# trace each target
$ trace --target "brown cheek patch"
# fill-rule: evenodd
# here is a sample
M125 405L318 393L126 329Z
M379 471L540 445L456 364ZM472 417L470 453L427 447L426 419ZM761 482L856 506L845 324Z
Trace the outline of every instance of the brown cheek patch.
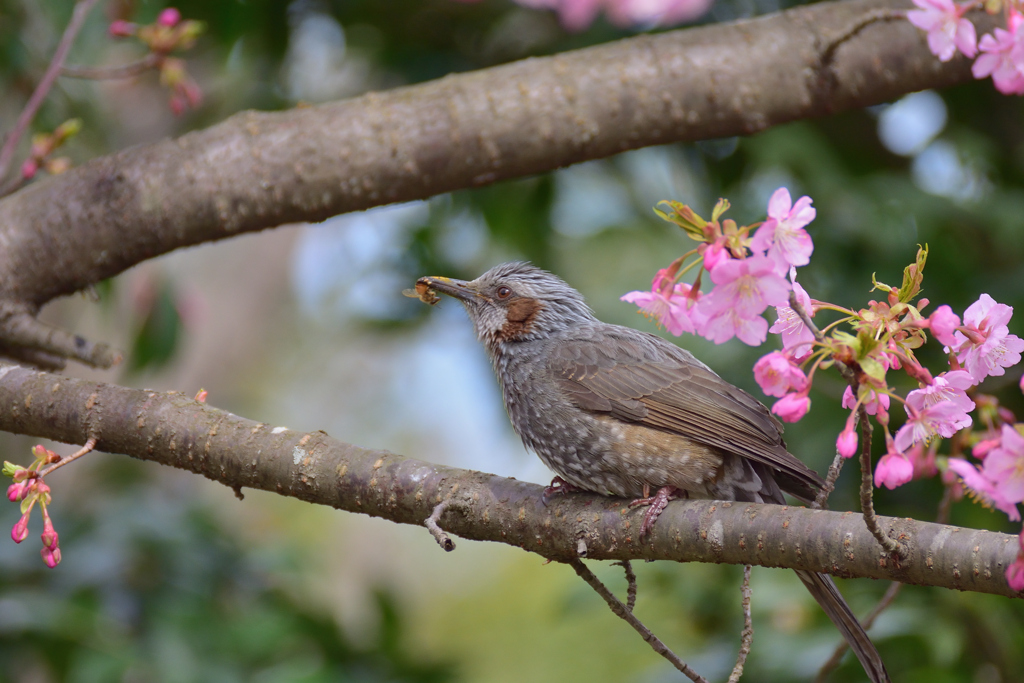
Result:
M498 341L511 341L530 332L537 314L543 309L543 305L537 299L529 298L518 298L508 304L507 313L507 320L497 335Z

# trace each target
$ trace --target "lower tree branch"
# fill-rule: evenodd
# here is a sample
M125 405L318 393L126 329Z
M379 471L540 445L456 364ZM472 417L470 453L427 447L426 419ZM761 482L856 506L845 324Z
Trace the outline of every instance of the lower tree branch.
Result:
M96 436L96 449L189 470L234 489L249 487L421 527L440 501L451 498L465 513L446 517L446 532L472 540L494 541L523 548L555 561L576 560L580 539L585 540L588 558L597 560L656 559L794 568L846 577L867 577L1019 597L1007 584L1004 570L1017 559L1017 536L890 517L877 518L884 533L901 540L908 554L897 564L866 531L861 515L787 506L700 500L672 501L643 543L637 537L643 511L631 511L625 500L577 492L542 504L543 487L489 474L438 465L341 442L322 432L301 432L244 419L180 393L159 393L64 377L17 366L0 366L0 430L81 444Z
M657 653L673 664L673 666L695 683L707 683L706 679L700 675L682 660L656 636L620 601L614 595L586 566L580 559L573 559L568 562L580 577L584 579L607 603L612 612L630 624L652 648Z

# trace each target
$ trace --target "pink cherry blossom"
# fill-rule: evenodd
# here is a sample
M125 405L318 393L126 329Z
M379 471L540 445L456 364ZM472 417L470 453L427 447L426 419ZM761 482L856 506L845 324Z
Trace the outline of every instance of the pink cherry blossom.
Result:
M702 336L717 343L722 343L735 336L750 345L758 345L766 339L768 324L760 315L768 305L780 305L788 296L789 285L786 280L774 273L771 262L764 256L755 256L745 259L729 259L719 262L709 273L716 287L703 298L694 309L698 316L706 320Z
M975 383L979 383L989 376L1002 376L1006 369L1021 361L1021 353L1024 349L1024 340L1017 336L1009 333L1007 326L1013 313L1012 307L995 302L987 293L983 295L965 311L963 325L954 334L955 343L952 347L959 362L963 365L973 378Z
M960 324L960 319L952 310L948 305L943 305L934 311L929 319L929 326L936 340L948 347L954 346L956 342L954 338L953 333Z
M1012 590L1019 592L1024 591L1024 531L1022 531L1018 538L1020 548L1016 560L1006 569L1006 575L1008 583Z
M958 48L966 57L974 57L977 52L977 39L974 25L962 16L969 7L956 5L952 0L912 0L921 9L908 11L907 18L913 25L927 32L927 39L930 51L943 62L951 60Z
M950 437L960 429L958 425L962 423L962 412L957 405L949 401L945 401L922 409L916 409L908 404L906 408L910 416L906 423L895 434L895 449L901 452L905 451L914 443L926 441L936 435L940 435L946 438Z
M848 420L846 425L838 436L836 445L837 451L842 457L847 458L852 457L857 451L858 437L854 429L852 420Z
M969 373L959 370L947 372L935 377L931 384L920 389L909 392L906 399L909 414L912 409L919 410L945 403L953 405L957 411L951 411L948 418L950 425L942 436L948 437L957 431L972 426L972 418L967 414L975 409L975 404L965 392L973 385L973 379Z
M876 466L874 481L876 487L884 486L891 490L903 485L912 480L914 469L913 464L900 452L890 450L880 458Z
M979 79L991 76L997 90L1004 94L1024 94L1024 64L1021 59L1021 31L1019 25L1015 30L1009 31L999 28L994 28L994 35L986 34L980 39L979 47L982 53L972 66L972 74Z
M888 410L890 403L890 397L886 394L878 394L872 389L863 404L868 415L876 415L880 406L883 410ZM856 399L853 394L852 388L847 385L842 398L842 407L852 410L856 404Z
M1024 437L1012 425L1003 425L1002 429L1000 446L991 450L985 458L982 472L993 484L994 488L1001 494L1003 498L1011 503L1018 503L1024 501Z
M787 305L776 306L777 320L768 331L781 335L784 349L797 351L799 357L809 354L814 339L814 334L795 311ZM796 294L798 303L812 319L815 313L810 297L800 284L793 280L792 289Z
M984 505L988 507L994 507L1006 513L1011 521L1020 521L1021 517L1016 505L1006 500L989 479L982 474L975 466L965 460L958 458L949 458L948 463L949 469L955 473L961 480L964 486Z
M703 327L702 335L707 339L717 344L721 344L735 337L751 346L758 346L766 340L768 326L767 321L759 315L745 317L736 309L726 309L725 311L708 320Z
M812 199L804 195L793 205L789 191L785 188L778 188L769 200L768 211L769 217L756 232L750 246L756 252L765 252L775 265L775 272L780 275L785 275L791 267L807 265L813 250L813 243L809 234L802 228L815 219L816 211L811 205Z
M611 21L619 26L652 25L667 26L695 19L704 14L713 5L713 0L605 0L607 14Z
M698 326L703 328L704 317L694 311L696 301L689 295L694 294L699 296L699 292L692 292L690 285L682 283L673 285L673 280L666 268L658 271L652 282L651 291L638 291L630 292L622 296L621 300L637 304L644 315L654 320L660 325L664 325L669 333L678 336L685 332L698 333Z
M736 310L742 318L761 314L769 306L782 306L787 301L790 285L786 280L773 272L771 261L763 256L753 256L745 259L728 259L717 264L710 272L711 280L717 285L701 302L700 307L709 320L731 309Z
M795 365L789 357L783 353L775 351L760 358L754 366L755 379L766 395L781 397L791 391L802 391L806 389L808 381L806 376L802 369Z
M773 405L771 412L779 416L779 418L785 422L796 422L803 418L809 410L811 402L806 393L791 393L785 395Z

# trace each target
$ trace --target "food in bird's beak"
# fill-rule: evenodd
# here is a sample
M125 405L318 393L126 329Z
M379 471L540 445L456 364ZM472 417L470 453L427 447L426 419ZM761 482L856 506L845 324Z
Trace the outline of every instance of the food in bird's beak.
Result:
M440 300L435 291L431 289L427 282L421 281L416 282L415 289L406 289L402 292L404 296L412 298L418 298L423 302L432 305L437 304Z

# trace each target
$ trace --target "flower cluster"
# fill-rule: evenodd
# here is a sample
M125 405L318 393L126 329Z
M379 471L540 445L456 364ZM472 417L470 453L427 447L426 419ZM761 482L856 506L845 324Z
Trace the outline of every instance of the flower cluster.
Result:
M141 26L124 20L116 20L109 25L109 34L114 37L134 37L146 45L155 59L155 66L159 71L161 84L172 92L169 103L174 114L181 115L188 107L197 108L202 102L202 90L188 74L184 60L169 56L172 52L190 49L205 28L204 23L193 20L183 20L179 11L174 8L167 8L160 13L155 23Z
M43 546L41 556L48 567L53 568L62 561L58 535L54 528L47 508L51 501L50 487L43 481L40 470L44 465L59 462L61 457L38 444L32 450L35 461L28 469L9 462L4 462L2 473L14 481L7 489L8 501L20 503L21 516L12 529L11 536L16 543L20 543L28 537L28 523L33 508L38 504L43 517L44 527L41 537Z
M579 31L587 28L603 10L610 21L619 26L668 26L696 19L705 13L712 4L714 0L515 0L519 4L530 8L554 10L558 13L563 26L570 31ZM474 2L478 0L460 0L464 2Z
M740 227L734 220L721 218L730 205L721 199L713 210L711 220L705 220L683 203L664 201L655 210L661 217L680 226L699 245L656 274L650 291L627 292L621 299L637 304L643 313L668 329L671 334L694 333L719 344L735 337L754 347L765 341L770 326L762 314L770 305L780 311L780 319L771 330L783 332L785 351L764 359L755 370L768 394L781 397L772 410L785 421L799 420L809 409L807 378L795 363L810 350L806 327L788 307L790 291L806 299L806 293L795 281L795 267L808 264L814 245L805 228L816 216L810 197L801 197L794 204L788 190L780 187L769 199L767 219L763 223ZM676 281L694 268L698 272L692 285ZM701 279L705 271L714 286L705 293L701 291Z
M754 364L754 378L767 396L779 397L771 411L788 423L801 419L810 409L809 393L816 371L841 363L853 373L841 403L850 413L835 443L839 454L848 458L859 451L857 419L862 410L882 427L886 448L874 471L874 485L894 489L914 479L939 475L958 492L962 485L974 499L1020 520L1017 504L1024 501L1024 427L992 397L977 393L977 386L988 377L999 376L1021 361L1024 340L1008 331L1013 309L984 294L964 311L962 319L946 304L925 315L928 299L919 299L928 250L920 247L914 262L905 269L901 285L895 288L873 279L874 289L886 295L857 311L814 299L795 280L796 267L808 264L814 246L805 228L816 216L809 197L793 202L787 189L779 188L769 200L768 219L761 224L741 227L731 220L720 220L729 203L721 199L708 222L679 202L663 202L654 210L663 218L680 226L699 245L656 275L650 291L631 292L622 297L677 335L687 332L721 343L735 336L753 346L764 342L768 325L761 315L768 306L775 306L777 318L770 331L780 335L782 350L769 352ZM943 345L949 366L935 375L919 363L914 352L928 341L929 335ZM903 371L918 385L902 397L889 385L889 371ZM1017 590L1024 590L1024 550L1006 575ZM812 317L824 310L842 314L821 331L813 328ZM902 404L907 419L894 431L890 429L890 408L893 401ZM955 437L949 457L938 453L941 440ZM965 443L980 464L973 464L960 456ZM706 269L714 287L701 292L701 277ZM677 281L694 268L698 272L692 284ZM976 432L974 413L984 429Z
M810 199L804 196L793 206L788 190L782 188L774 193L769 204L769 219L759 226L740 227L731 219L719 220L729 207L728 201L720 200L714 209L710 221L703 219L689 207L677 202L662 202L655 211L663 218L680 226L701 244L656 274L650 291L638 291L625 294L621 299L638 304L642 312L667 327L672 334L694 333L720 344L736 336L749 345L758 345L766 339L768 324L761 314L770 306L783 306L788 300L791 284L785 277L790 268L808 263L813 246L804 228L816 216ZM694 284L676 283L686 272L700 265ZM700 291L700 281L705 270L714 285L706 294ZM694 260L684 267L685 260L693 256Z
M972 68L973 75L979 79L991 76L996 88L1004 94L1024 94L1024 32L1021 28L1023 18L1016 0L973 0L960 4L950 0L913 0L918 9L909 11L906 16L913 25L927 32L927 39L930 50L942 61L949 61L958 51L969 58L977 58ZM986 34L978 41L975 26L963 16L968 11L982 7L993 13L1003 9L1006 16L1006 29L995 28L993 34Z

